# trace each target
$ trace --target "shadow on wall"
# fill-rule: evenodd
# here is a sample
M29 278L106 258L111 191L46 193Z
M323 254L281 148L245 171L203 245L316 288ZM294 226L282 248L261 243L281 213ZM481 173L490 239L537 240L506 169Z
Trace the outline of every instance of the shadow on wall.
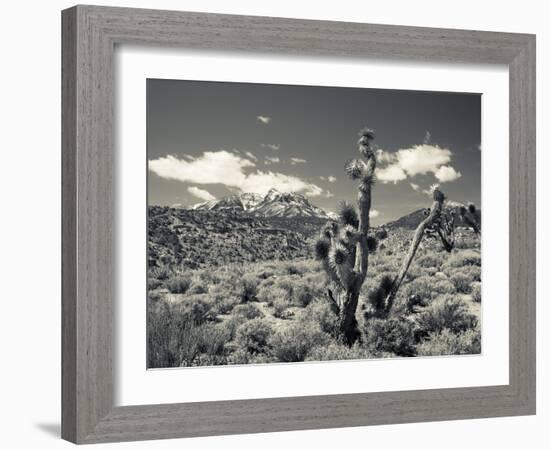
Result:
M43 432L53 437L60 438L61 436L61 424L59 423L39 423L35 424L36 427L37 428Z

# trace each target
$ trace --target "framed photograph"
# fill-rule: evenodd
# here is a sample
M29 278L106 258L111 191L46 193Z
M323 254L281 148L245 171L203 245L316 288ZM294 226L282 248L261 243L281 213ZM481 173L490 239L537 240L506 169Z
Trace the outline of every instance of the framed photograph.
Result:
M263 432L535 414L535 39L534 35L87 6L76 6L62 12L63 160L62 436L75 444Z

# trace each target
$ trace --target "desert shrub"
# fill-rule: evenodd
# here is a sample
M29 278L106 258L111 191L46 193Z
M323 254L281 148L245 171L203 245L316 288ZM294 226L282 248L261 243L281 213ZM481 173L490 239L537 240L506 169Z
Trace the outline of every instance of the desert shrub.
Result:
M308 305L299 318L300 321L311 321L317 324L323 332L333 335L336 334L338 318L336 314L331 308L327 301L314 301Z
M399 268L399 262L397 258L389 253L385 255L377 254L372 259L372 265L377 268L378 273L389 272L396 272Z
M451 281L454 285L457 291L457 292L466 294L469 293L470 289L470 280L468 276L461 272L458 272L450 276Z
M233 296L224 295L217 293L213 295L213 304L212 308L215 313L223 315L229 314L238 303L239 302L237 298Z
M439 297L420 313L415 316L421 333L423 335L442 331L443 329L447 329L454 333L456 333L476 327L478 322L476 316L470 313L466 304L461 298L450 295L444 295Z
M327 345L315 347L309 352L306 361L324 361L347 360L355 360L372 358L374 356L367 349L356 344L352 348L339 343L333 342Z
M423 307L427 306L427 301L421 297L417 295L411 295L406 299L405 308L406 312L410 314L419 312Z
M481 293L481 283L479 282L472 282L470 286L470 291L472 298L473 301L477 303L481 303L482 296Z
M236 316L242 317L248 320L254 319L259 317L263 317L264 315L259 308L255 305L251 303L244 303L246 304L241 304L234 307L233 311L233 315Z
M215 319L215 311L212 310L213 304L206 295L202 294L187 296L179 305L179 307L182 313L187 315L198 325L205 323L207 321Z
M236 340L240 347L251 353L265 353L267 352L270 339L273 334L273 328L269 322L264 319L256 318L244 323L237 328Z
M148 308L147 327L147 366L151 368L159 368L185 366L192 365L199 353L202 336L198 327L192 317L181 310L181 307L163 301L156 303Z
M442 294L452 294L456 292L456 288L454 286L449 280L431 276L421 276L408 283L403 284L400 291L399 296L406 299L413 295L418 296L424 302Z
M287 319L291 318L294 314L288 310L290 303L286 299L282 298L277 298L279 299L274 300L272 304L273 310L273 316L282 319Z
M418 278L423 275L423 271L417 266L413 265L411 265L405 276L405 282L409 282L414 280Z
M462 268L461 271L463 273L470 278L471 282L477 281L481 281L481 268L480 266L470 265L472 266L467 266Z
M218 326L223 327L227 332L230 337L230 341L236 340L238 328L248 320L241 316L232 316L218 324Z
M269 306L273 306L274 302L280 300L284 300L287 304L290 302L290 298L289 294L287 290L275 287L266 287L261 289L260 290L258 296L258 300L262 302L266 302Z
M439 273L438 271L439 269L435 267L429 267L425 268L419 269L422 275L433 276L437 275Z
M275 282L275 278L271 277L266 279L262 279L262 280L258 286L258 292L257 297L259 301L264 301L266 300L261 300L261 292L263 289L264 293L271 288L272 288Z
M199 350L200 352L209 356L208 360L206 362L202 357L204 363L213 364L218 364L224 362L223 356L225 356L225 345L231 340L232 336L231 330L222 323L218 324L208 323L201 327L200 326L201 338L199 345Z
M301 307L306 307L312 302L314 298L314 294L312 288L307 285L303 284L304 285L298 285L293 291L292 298L293 296L293 303Z
M426 254L416 260L416 264L421 267L424 268L438 268L442 265L443 259L441 256L433 254Z
M453 254L449 257L443 265L445 267L461 267L470 265L481 266L481 257L479 251L473 250L464 250Z
M165 297L163 293L156 291L149 291L147 295L148 304L153 304L160 301L164 301Z
M191 280L188 276L184 276L178 275L168 279L164 282L164 286L172 293L181 294L186 293L189 288L191 284Z
M395 318L383 319L371 318L365 322L364 334L366 346L372 351L377 352L388 352L393 353L399 356L414 356L416 351L415 348L415 339L416 325L412 321L401 318Z
M302 275L304 272L303 268L298 267L296 264L291 264L293 263L286 265L286 270L287 274L292 275Z
M190 294L204 294L209 291L208 290L208 286L206 282L197 274L195 274L191 279L190 285L187 292Z
M249 364L251 361L251 354L246 349L242 348L238 348L229 354L227 360L227 364L233 364L238 365Z
M292 295L294 288L294 284L293 280L289 279L289 277L279 277L274 284L274 288L285 290L288 294L290 296Z
M170 270L166 267L164 266L160 266L162 267L156 267L150 270L151 279L152 278L154 278L163 281L169 278L171 274Z
M384 228L378 228L375 232L375 236L378 240L382 240L387 238L388 234L386 229Z
M450 278L454 275L459 274L463 278L469 283L477 281L481 281L481 269L479 266L472 265L468 266L464 266L460 268L446 268L445 272Z
M426 339L417 346L417 352L419 356L459 355L464 354L477 354L481 353L481 335L479 329L472 329L456 334L447 329L442 330L428 335Z
M434 276L432 287L432 298L439 294L454 294L456 291L454 284L449 280L445 278L435 278Z
M326 292L327 282L326 275L321 272L310 272L303 275L302 278L303 284L309 287L312 291L314 297L319 298L323 296Z
M256 300L256 297L258 293L258 289L257 287L258 283L257 279L251 276L244 276L240 281L240 286L239 295L241 302L245 303Z
M460 233L455 242L455 248L460 249L470 249L475 248L480 246L479 238L472 231L468 234Z
M149 277L148 280L148 290L153 290L158 288L162 286L163 285L162 281L154 278Z
M317 346L323 346L327 344L330 338L327 334L322 332L318 325L310 322L301 322L303 323L294 322L278 330L272 336L270 341L272 354L281 362L297 362L304 361L312 349Z
M403 284L400 290L400 296L407 298L411 295L417 295L423 299L431 299L433 293L432 286L434 280L430 277L425 276L421 276L410 282Z
M260 271L256 274L259 279L265 280L272 277L274 274L273 270L265 269Z
M228 279L228 277L232 275L220 272L214 270L208 271L200 271L197 275L198 279L200 279L201 283L209 290L211 286L217 285Z
M182 317L185 321L183 326L179 326L176 332L176 338L178 354L178 362L177 366L184 367L193 366L195 361L199 354L203 336L200 327L196 326L190 318L186 315L182 315Z
M263 353L251 353L242 348L238 348L227 357L226 362L228 364L256 364L273 362L273 357L267 354Z

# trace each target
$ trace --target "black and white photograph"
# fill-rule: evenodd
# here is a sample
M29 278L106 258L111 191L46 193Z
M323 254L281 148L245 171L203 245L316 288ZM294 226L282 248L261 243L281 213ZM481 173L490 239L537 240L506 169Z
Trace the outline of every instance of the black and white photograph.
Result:
M182 367L469 355L481 354L481 231L481 95L477 93L431 92L361 88L147 79L147 365L149 369Z

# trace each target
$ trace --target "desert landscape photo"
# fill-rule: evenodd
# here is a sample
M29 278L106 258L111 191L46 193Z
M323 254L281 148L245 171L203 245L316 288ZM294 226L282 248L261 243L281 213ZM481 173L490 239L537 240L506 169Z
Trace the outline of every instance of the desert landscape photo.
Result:
M469 93L451 93L151 79L147 81L148 223L147 248L147 368L157 368L369 359L375 358L471 355L481 354L481 96Z

